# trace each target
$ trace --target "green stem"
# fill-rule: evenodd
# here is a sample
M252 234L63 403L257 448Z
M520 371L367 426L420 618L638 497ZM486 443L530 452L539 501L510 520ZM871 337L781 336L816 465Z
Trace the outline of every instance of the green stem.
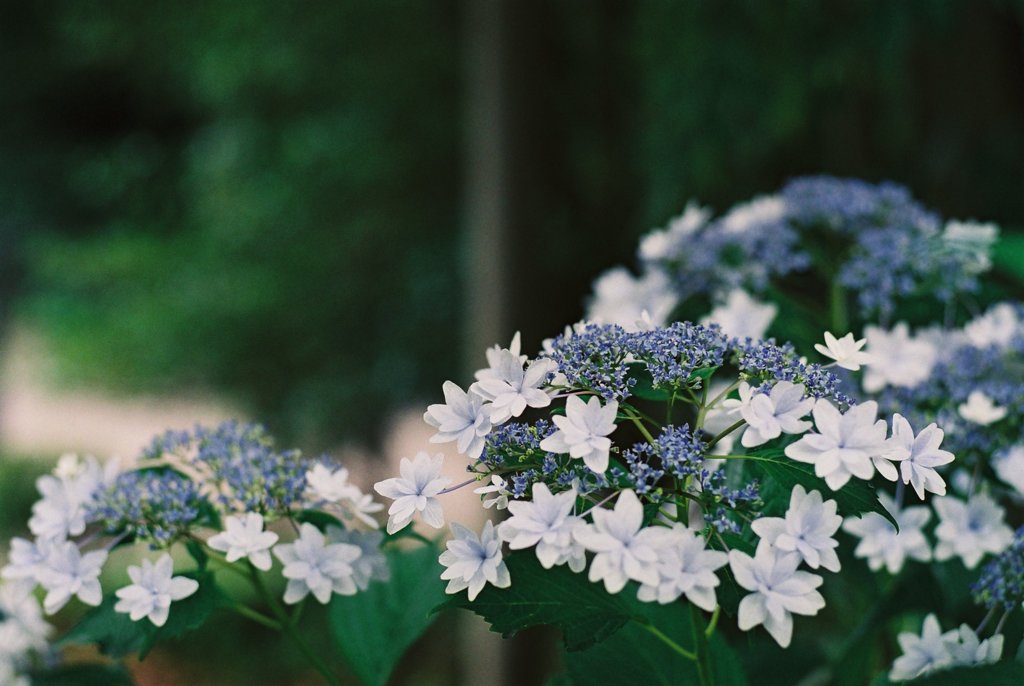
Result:
M721 611L721 605L717 605L714 610L711 618L705 632L706 637L710 638L715 632Z
M675 652L685 658L693 661L697 661L697 655L681 646L655 626L642 620L640 624L643 628L663 642L667 646Z
M647 441L653 444L655 441L654 437L644 425L640 416L628 410L624 412L624 416L631 420L636 425L638 429Z
M240 603L234 603L228 606L231 610L244 617L276 631L281 631L283 628L281 624L273 619L264 615L261 613Z
M736 422L725 429L721 433L717 435L707 444L706 448L709 449L713 447L722 439L741 427L745 424L745 420L741 419Z
M250 575L255 586L282 626L282 631L295 645L315 670L319 672L326 682L332 686L342 686L341 683L322 659L312 648L299 633L281 604L274 595L270 593L255 567L250 564Z
M725 389L712 399L708 406L713 407L717 405L722 400L741 385L742 381L736 381Z

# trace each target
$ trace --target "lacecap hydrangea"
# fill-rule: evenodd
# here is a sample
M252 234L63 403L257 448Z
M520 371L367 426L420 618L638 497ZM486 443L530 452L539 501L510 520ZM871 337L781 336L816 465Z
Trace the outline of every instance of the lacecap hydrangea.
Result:
M865 483L874 477L909 482L910 474L897 468L904 455L892 453L892 425L873 401L854 404L831 369L803 360L789 344L726 337L718 327L683 322L660 328L643 319L630 331L618 325L581 322L545 343L543 351L532 359L522 354L518 334L509 347L487 350L488 365L466 389L448 380L444 385L444 402L429 406L424 419L437 430L431 441L452 444L468 461L469 479L452 487L441 475L442 456L423 453L402 462L401 475L376 484L377 492L392 500L388 530L400 530L418 516L434 529L444 526L441 498L451 490L476 484L485 508L507 509L509 517L478 532L452 523L452 539L441 559L450 594L465 590L471 602L489 585L501 589L515 584L503 557L505 544L517 555L534 555L545 569L564 564L615 595L627 589L643 602L673 603L681 598L718 618L717 590L726 567L744 593L736 617L741 631L762 625L781 646L790 645L794 615L815 615L824 605L822 571L839 571L836 534L845 515L888 514ZM862 510L836 494L862 488ZM929 491L945 487L940 476L925 480Z

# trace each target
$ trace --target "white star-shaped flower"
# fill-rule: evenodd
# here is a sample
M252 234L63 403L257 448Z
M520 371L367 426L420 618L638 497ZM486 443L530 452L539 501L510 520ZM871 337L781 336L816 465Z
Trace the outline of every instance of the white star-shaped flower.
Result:
M983 348L994 346L1004 348L1010 344L1015 336L1019 333L1022 322L1018 318L1017 309L1009 303L1001 303L992 307L984 314L967 323L964 328L964 332L973 346Z
M755 520L751 525L754 532L767 543L783 551L795 551L812 568L822 567L833 572L840 571L840 562L835 550L839 543L833 537L842 523L842 517L837 514L837 504L835 500L824 501L821 493L817 491L808 492L799 484L792 489L790 504L784 518L766 517Z
M963 418L969 421L983 426L987 426L1005 418L1008 412L1007 408L996 405L990 397L981 391L976 390L969 393L967 402L958 406L958 414Z
M11 540L7 564L0 571L0 577L17 585L28 591L35 588L39 571L45 563L49 551L52 546L52 540L40 538L32 541L16 537Z
M967 624L962 624L958 629L947 632L943 635L953 661L952 665L974 666L998 662L1002 656L1005 638L1002 634L996 634L985 640L980 640L976 632Z
M682 524L676 523L669 531L658 551L658 564L659 582L655 584L642 584L637 595L638 599L645 602L657 601L660 605L671 603L683 595L696 606L710 612L717 606L716 588L720 583L715 571L728 564L728 555L724 552L706 549L705 539Z
M31 650L41 652L46 650L49 644L47 638L53 631L53 627L44 620L41 607L36 597L18 584L0 583L0 663L5 655L22 654ZM5 683L0 672L0 685Z
M912 485L919 498L923 500L925 491L941 495L946 495L946 483L934 468L950 463L955 459L951 452L939 449L945 433L934 423L930 424L915 437L912 427L904 417L897 413L892 420L893 427L892 436L889 440L890 452L886 454L889 460L898 461L903 482Z
M887 427L885 421L877 419L877 402L870 401L855 405L842 415L828 400L819 399L814 406L813 415L816 427L820 433L809 433L785 448L785 454L792 459L814 465L816 475L824 479L831 489L837 490L847 483L852 476L866 480L871 479L876 468L885 477L895 481L897 477L897 469L885 460Z
M70 536L77 536L84 532L86 525L86 515L88 507L93 501L97 492L113 475L111 468L117 465L112 460L105 470L92 456L81 459L75 454L66 454L61 457L52 475L45 475L36 480L36 486L42 498L33 505L28 527L36 537L62 541Z
M590 512L594 522L574 528L574 538L588 550L596 553L589 571L589 580L595 582L603 580L605 588L610 594L619 593L630 579L653 586L659 584L660 576L658 570L659 550L665 543L668 529L660 526L643 527L643 506L633 490L624 490L619 494L614 510L597 507Z
M37 578L39 582L47 592L44 601L44 608L47 614L53 614L62 608L71 598L77 596L86 605L97 606L102 602L102 591L98 577L107 558L107 552L103 550L93 551L82 554L73 542L53 543L50 548L45 561L38 569Z
M361 547L347 543L328 543L323 533L309 522L300 525L300 537L293 542L278 544L272 551L284 565L282 574L288 581L283 600L287 604L297 603L311 593L321 604L326 604L333 593L344 595L354 595L358 589L355 579L356 574L354 564L362 554Z
M723 404L723 408L738 412L747 423L740 443L745 447L756 447L778 437L783 433L792 434L802 434L812 427L812 422L801 419L810 413L815 405L815 399L805 396L805 386L787 381L779 381L773 386L768 394L758 392L744 381L739 388L740 400L726 400Z
M482 453L485 443L485 438L492 428L489 408L484 406L484 399L475 392L464 392L455 382L447 381L443 385L445 404L431 404L424 416L426 423L438 429L437 433L429 439L433 443L456 442L457 451L472 459L478 458Z
M334 503L354 495L360 495L358 487L349 482L349 472L343 466L333 470L325 464L319 463L306 472L306 483L307 497L314 502L323 502Z
M873 362L872 356L861 350L866 343L866 339L855 340L853 334L849 333L838 340L831 332L825 332L824 337L826 345L815 344L815 349L824 356L834 360L837 366L852 371L858 371L862 366Z
M506 588L510 586L511 581L507 567L502 559L501 542L492 523L487 521L479 537L472 531L457 523L452 523L450 528L454 538L446 543L446 549L439 557L439 562L446 567L440 578L449 581L445 593L454 594L468 588L468 598L472 602L487 583L499 588Z
M1024 445L1019 444L995 455L992 466L998 478L1015 489L1018 495L1024 496Z
M586 566L585 550L573 537L573 531L584 522L572 514L577 494L573 489L553 496L546 484L537 481L532 488L532 501L521 500L513 501L507 506L513 516L499 525L498 534L514 550L536 546L536 554L544 569L567 563L572 571L579 572Z
M753 558L739 550L732 550L729 554L729 564L737 583L743 588L752 592L741 600L737 616L739 629L745 631L761 624L782 648L788 647L791 641L793 626L792 614L813 616L825 606L824 597L816 590L823 582L821 576L797 570L802 558L798 553L782 551L761 541Z
M889 680L899 682L917 678L931 672L950 667L954 661L935 614L930 614L925 619L921 636L910 632L899 633L897 639L904 654L895 660L889 674Z
M155 564L145 558L139 566L128 566L127 571L133 584L119 589L115 593L119 600L115 605L115 611L128 614L132 622L147 618L157 627L163 626L167 621L171 603L188 597L198 590L199 584L196 580L182 576L173 576L173 560L169 554L165 553L158 558Z
M388 533L393 534L409 524L416 512L421 512L425 522L435 528L441 528L444 524L444 516L442 506L436 497L450 483L450 479L440 476L444 457L441 453L433 456L421 451L411 461L407 458L402 458L400 464L400 476L387 479L375 484L374 489L381 495L394 501L389 509Z
M878 496L882 506L899 522L899 531L883 516L875 512L868 512L859 517L850 517L845 519L842 527L844 531L861 539L854 551L855 557L866 558L870 570L877 571L884 566L890 574L898 573L908 558L926 562L932 559L931 548L922 530L931 518L931 510L923 505L900 509L893 499L883 492Z
M482 504L485 509L493 507L497 510L507 509L509 502L508 496L511 495L506 482L502 477L492 474L490 484L473 489L475 494L485 495L496 494L491 497L483 499Z
M470 387L470 392L477 394L490 404L485 406L490 414L491 424L499 425L514 417L520 416L528 407L539 408L547 407L551 401L550 395L541 389L550 374L557 370L557 364L552 360L544 358L534 360L524 369L520 357L508 350L502 350L494 356L490 372Z
M587 311L587 319L606 324L617 324L630 332L637 331L636 322L642 318L642 312L647 311L650 319L660 326L664 325L678 302L678 297L667 275L659 270L648 270L637 278L625 267L616 267L599 276L594 285L594 293Z
M958 555L968 569L973 569L987 553L998 554L1007 548L1014 541L1013 530L1004 523L1005 512L988 493L978 493L965 502L951 496L934 499L933 505L941 521L934 532L938 540L935 550L935 559L942 561Z
M262 515L250 511L243 516L228 516L224 521L225 530L209 539L206 544L214 550L224 552L228 563L232 563L246 557L257 569L268 571L272 564L270 549L280 539L276 533L264 531L264 521Z
M900 322L889 331L871 324L865 328L865 336L867 343L866 351L871 357L871 363L865 370L863 381L864 390L870 393L876 393L887 386L904 387L913 387L927 380L938 358L938 349L929 341L923 338L915 339L910 336L906 322Z
M520 332L517 331L514 335L508 348L503 348L499 345L495 345L485 351L488 367L477 371L474 376L479 381L487 379L500 378L496 375L501 367L501 359L505 352L511 353L519 362L521 367L527 361L528 356L521 354L521 339Z
M539 447L543 450L559 454L569 453L572 458L582 458L587 467L596 473L603 474L608 466L611 441L607 436L616 429L615 420L618 410L618 401L611 401L602 407L599 397L593 396L586 404L579 396L571 395L566 400L566 415L553 415L552 420L559 429L540 442Z
M391 575L386 556L381 548L385 536L379 531L362 532L344 529L334 526L328 526L326 530L327 539L331 543L344 543L356 546L361 550L360 556L352 563L353 571L353 579L360 590L366 590L371 580L389 581Z
M728 295L724 304L717 305L700 323L705 325L715 323L719 325L723 334L731 338L745 339L750 338L755 340L762 339L778 313L778 306L772 303L763 303L753 298L743 289L734 289Z

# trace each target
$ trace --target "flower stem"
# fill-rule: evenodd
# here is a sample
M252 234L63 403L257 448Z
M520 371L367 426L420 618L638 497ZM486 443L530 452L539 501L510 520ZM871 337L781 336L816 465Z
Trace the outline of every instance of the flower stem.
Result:
M699 609L690 602L691 626L695 647L695 659L699 683L703 686L711 686L714 682L712 669L709 659L709 653L708 636L703 625L703 619Z
M646 440L652 444L655 444L655 439L649 431L644 425L640 416L632 411L626 410L623 414L634 423Z
M705 632L706 637L710 638L715 632L721 611L721 605L717 605L714 610L711 618Z
M715 446L719 441L738 429L745 424L745 420L741 419L728 427L718 434L707 444L706 448L709 449Z
M240 603L234 603L228 606L231 610L244 617L276 631L281 631L283 628L279 622L251 608Z
M255 567L250 564L250 573L253 583L282 626L282 631L300 651L314 669L319 672L326 682L332 686L342 686L340 682L323 660L304 639L295 627L279 601L270 593Z
M675 652L685 658L693 661L697 661L697 655L681 646L655 626L649 623L645 619L639 622L642 627L663 642L667 646Z

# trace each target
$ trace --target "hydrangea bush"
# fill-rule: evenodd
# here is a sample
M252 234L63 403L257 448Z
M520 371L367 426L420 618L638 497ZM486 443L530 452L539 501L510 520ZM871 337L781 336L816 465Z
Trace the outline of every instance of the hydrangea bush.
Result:
M372 612L394 569L404 577L424 566L433 567L435 554L403 550L396 538L379 531L375 514L384 507L350 480L348 471L324 457L310 461L294 450L279 450L261 426L228 421L216 427L164 433L130 464L65 455L52 473L38 479L39 498L27 526L33 538L15 538L11 542L0 591L0 631L2 683L47 683L46 679L83 677L54 672L57 653L45 640L52 633L41 614L55 615L71 602L93 608L61 640L61 644L93 643L110 656L146 655L157 642L179 636L200 626L214 611L229 611L285 635L328 683L340 683L330 660L312 647L299 622L306 604L327 605L341 655L367 683L383 683L403 650L427 627L430 602L436 603L440 591L420 583L404 591L424 594L427 604L422 617L398 628L399 618ZM357 629L399 648L385 658L362 653L357 643L347 647L351 620L363 619ZM108 684L127 676L111 672Z
M341 662L363 683L384 685L402 654L446 608L470 609L505 636L542 624L561 629L563 674L552 683L800 684L1024 684L1024 612L1024 316L1024 308L986 278L998 232L994 225L942 220L898 186L822 177L793 180L780 193L740 205L718 218L696 204L639 245L640 277L618 267L597 280L586 318L525 355L519 337L486 351L487 364L469 384L447 381L423 418L435 431L431 440L465 459L466 479L455 483L441 472L445 454L424 451L401 460L398 474L373 485L387 505L355 485L339 464L279 448L261 427L233 422L162 434L130 464L66 456L42 479L26 537L12 540L0 587L0 684L66 683L89 669L95 683L131 683L126 673L113 666L61 666L61 646L93 643L110 656L147 655L156 643L196 629L214 612L231 612L285 635L327 683L342 683ZM445 496L463 488L479 495L483 525L446 521ZM334 652L313 648L303 617L326 607ZM44 616L70 628L58 639Z
M994 225L940 220L897 186L821 177L794 180L779 194L736 207L719 220L693 204L667 228L644 237L639 248L640 278L619 267L597 280L588 315L592 320L635 328L669 322L685 313L720 325L728 335L756 339L771 331L799 332L829 320L833 328L815 348L820 360L833 362L849 402L872 408L891 418L888 456L897 473L874 467L891 485L879 480L877 493L885 511L844 518L837 539L854 543L853 553L876 575L863 581L877 603L849 627L859 639L843 644L821 673L845 684L869 679L870 657L852 669L862 676L844 677L835 668L850 668L854 649L873 651L876 663L889 655L888 679L897 682L919 679L924 683L1022 683L1024 668L1012 660L1024 628L1016 617L1024 597L1024 559L1021 555L1024 494L1024 306L1010 299L979 310L978 300L1001 289L983 280L999 230ZM898 641L898 649L880 647L860 635L871 630ZM913 599L896 602L896 597L916 594Z

